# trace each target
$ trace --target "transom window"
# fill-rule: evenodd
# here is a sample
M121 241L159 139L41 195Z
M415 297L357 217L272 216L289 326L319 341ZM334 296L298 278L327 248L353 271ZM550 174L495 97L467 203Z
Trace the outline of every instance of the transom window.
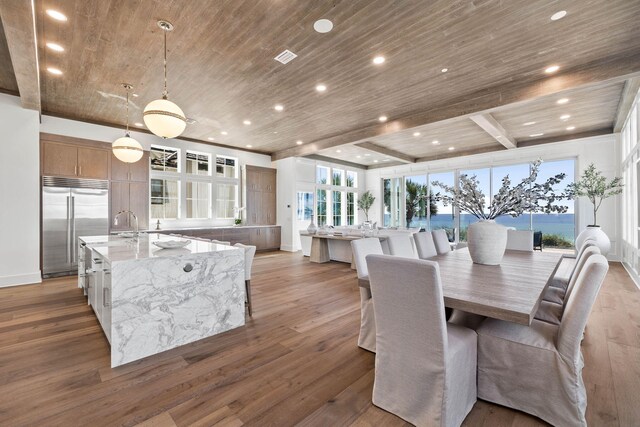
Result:
M216 156L216 177L237 178L236 171L237 159L224 156Z
M152 146L150 152L150 168L152 171L179 172L179 158L180 150L173 148L157 146Z
M186 173L194 175L211 175L210 165L211 159L211 155L209 154L199 153L190 151L186 151Z

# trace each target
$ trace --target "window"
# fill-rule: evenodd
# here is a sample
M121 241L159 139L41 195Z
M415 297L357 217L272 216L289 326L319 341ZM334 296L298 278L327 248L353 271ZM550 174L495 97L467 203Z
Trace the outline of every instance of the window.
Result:
M342 191L332 191L332 203L333 207L332 212L333 226L342 226Z
M328 167L321 166L317 166L317 184L326 185L328 184L329 171Z
M150 185L151 189L151 193L150 202L151 206L150 213L151 218L160 219L177 219L179 210L179 187L180 181L167 179L151 179Z
M434 203L435 209L430 212L430 217L429 226L430 230L445 229L450 241L454 241L456 224L454 207L450 205L445 206L439 201ZM440 187L436 187L432 184L437 181L449 186L455 186L455 176L454 172L447 172L443 173L429 174L430 194L445 193Z
M346 174L346 186L356 188L357 186L357 172L353 171L347 171Z
M186 204L187 210L186 217L191 218L206 219L211 218L211 184L207 182L187 182L186 193Z
M217 184L217 193L216 216L220 219L231 219L235 217L235 208L237 205L237 185L233 184Z
M508 176L508 177L511 182L511 186L516 185L530 176L530 164L525 164L513 165L496 167L492 168L492 201L493 199L493 195L497 194L502 185L502 180ZM505 226L517 229L518 230L531 230L531 216L529 212L527 212L517 217L507 216L497 217L496 222ZM562 184L566 185L566 182Z
M208 154L204 154L188 151L186 153L186 173L194 175L211 175L210 166L210 162L211 156Z
M383 226L388 227L396 227L400 225L402 220L401 217L401 194L402 190L400 187L402 178L383 179Z
M356 205L357 194L352 192L346 192L346 225L355 225L357 220L356 215L357 210Z
M179 150L172 148L156 146L152 146L150 152L150 168L154 171L175 172L179 172Z
M344 170L338 169L333 169L332 178L332 185L337 186L343 186L344 174Z
M311 220L313 212L313 192L297 192L297 220Z
M427 179L426 175L405 177L405 226L413 228L418 227L428 229L428 213L429 203Z
M233 178L237 178L236 171L236 167L237 161L236 159L223 156L216 156L216 176L218 177Z
M474 177L479 183L479 188L484 195L484 213L489 213L489 208L491 197L491 168L484 168L486 169L466 170L460 171L460 175L465 174L470 178ZM469 225L480 220L468 212L459 212L460 231L459 240L462 241L467 241L467 230Z
M321 189L317 189L317 222L318 226L326 225L327 221L327 190Z

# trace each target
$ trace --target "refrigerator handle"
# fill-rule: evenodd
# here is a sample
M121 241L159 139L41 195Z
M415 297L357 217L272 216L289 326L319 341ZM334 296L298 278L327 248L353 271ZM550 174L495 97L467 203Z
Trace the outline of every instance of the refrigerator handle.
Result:
M71 208L71 212L70 219L72 227L70 247L71 257L70 262L73 266L73 263L77 261L75 259L77 255L76 242L76 235L75 212L75 197L71 196L71 202L70 204Z
M71 200L70 196L66 196L67 202L67 247L66 260L67 264L71 264L71 248L69 244L71 240L71 232L72 234L71 225Z

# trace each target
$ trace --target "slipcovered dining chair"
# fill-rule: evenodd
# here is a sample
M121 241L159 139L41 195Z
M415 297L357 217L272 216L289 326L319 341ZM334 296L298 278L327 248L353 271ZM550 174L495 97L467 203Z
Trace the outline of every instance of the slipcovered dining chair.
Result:
M237 243L233 246L244 249L245 257L245 264L244 266L245 270L244 274L245 284L246 300L246 304L248 311L249 316L252 316L252 309L251 286L251 276L252 266L254 258L256 251L256 246L249 245L245 245L240 243Z
M506 250L513 250L526 251L533 252L533 231L529 230L507 230L507 241Z
M414 248L413 238L411 234L403 234L390 235L387 241L390 253L390 255L417 259L418 256Z
M376 328L373 305L370 290L362 287L359 288L361 299L361 320L360 331L358 341L358 346L364 349L372 352L376 352ZM351 245L358 279L368 279L368 272L366 260L366 256L372 254L379 255L383 254L381 243L378 238L363 238L365 239L352 240Z
M436 249L438 255L449 253L451 250L450 242L449 242L446 230L442 229L432 230L432 235Z
M556 270L553 275L550 285L552 287L557 287L566 289L571 279L576 272L577 261L578 261L585 250L590 247L597 246L596 241L592 239L586 239L578 250L576 256L569 256L563 255Z
M432 234L429 232L421 232L414 234L414 241L416 246L418 257L421 259L426 259L431 258L437 255L436 249Z
M373 392L373 404L418 426L460 426L476 401L476 361L477 337L475 331L445 322L444 302L438 264L432 261L402 258L384 255L368 255L367 261L377 327L375 373Z
M555 426L586 426L586 391L582 376L583 361L580 344L589 315L608 269L607 259L601 255L594 255L587 260L577 279L574 292L569 296L560 326L536 320L529 326L491 319L487 319L478 329L478 398L532 414Z

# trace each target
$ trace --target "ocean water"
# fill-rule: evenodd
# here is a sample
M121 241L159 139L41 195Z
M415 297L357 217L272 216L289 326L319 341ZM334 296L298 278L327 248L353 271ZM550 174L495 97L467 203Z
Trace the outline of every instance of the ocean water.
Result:
M532 220L532 229L535 231L542 231L543 234L553 234L562 236L571 241L574 241L574 214L533 214L532 216L524 215L515 218L508 216L498 217L497 222L508 227L513 227L517 229L526 230L530 229ZM447 228L451 227L453 223L453 217L449 214L439 214L431 216L431 229L443 228ZM466 228L470 224L478 220L471 214L462 214L460 219L462 228ZM414 218L411 224L412 227L417 227L419 223L423 228L428 228L426 218Z

